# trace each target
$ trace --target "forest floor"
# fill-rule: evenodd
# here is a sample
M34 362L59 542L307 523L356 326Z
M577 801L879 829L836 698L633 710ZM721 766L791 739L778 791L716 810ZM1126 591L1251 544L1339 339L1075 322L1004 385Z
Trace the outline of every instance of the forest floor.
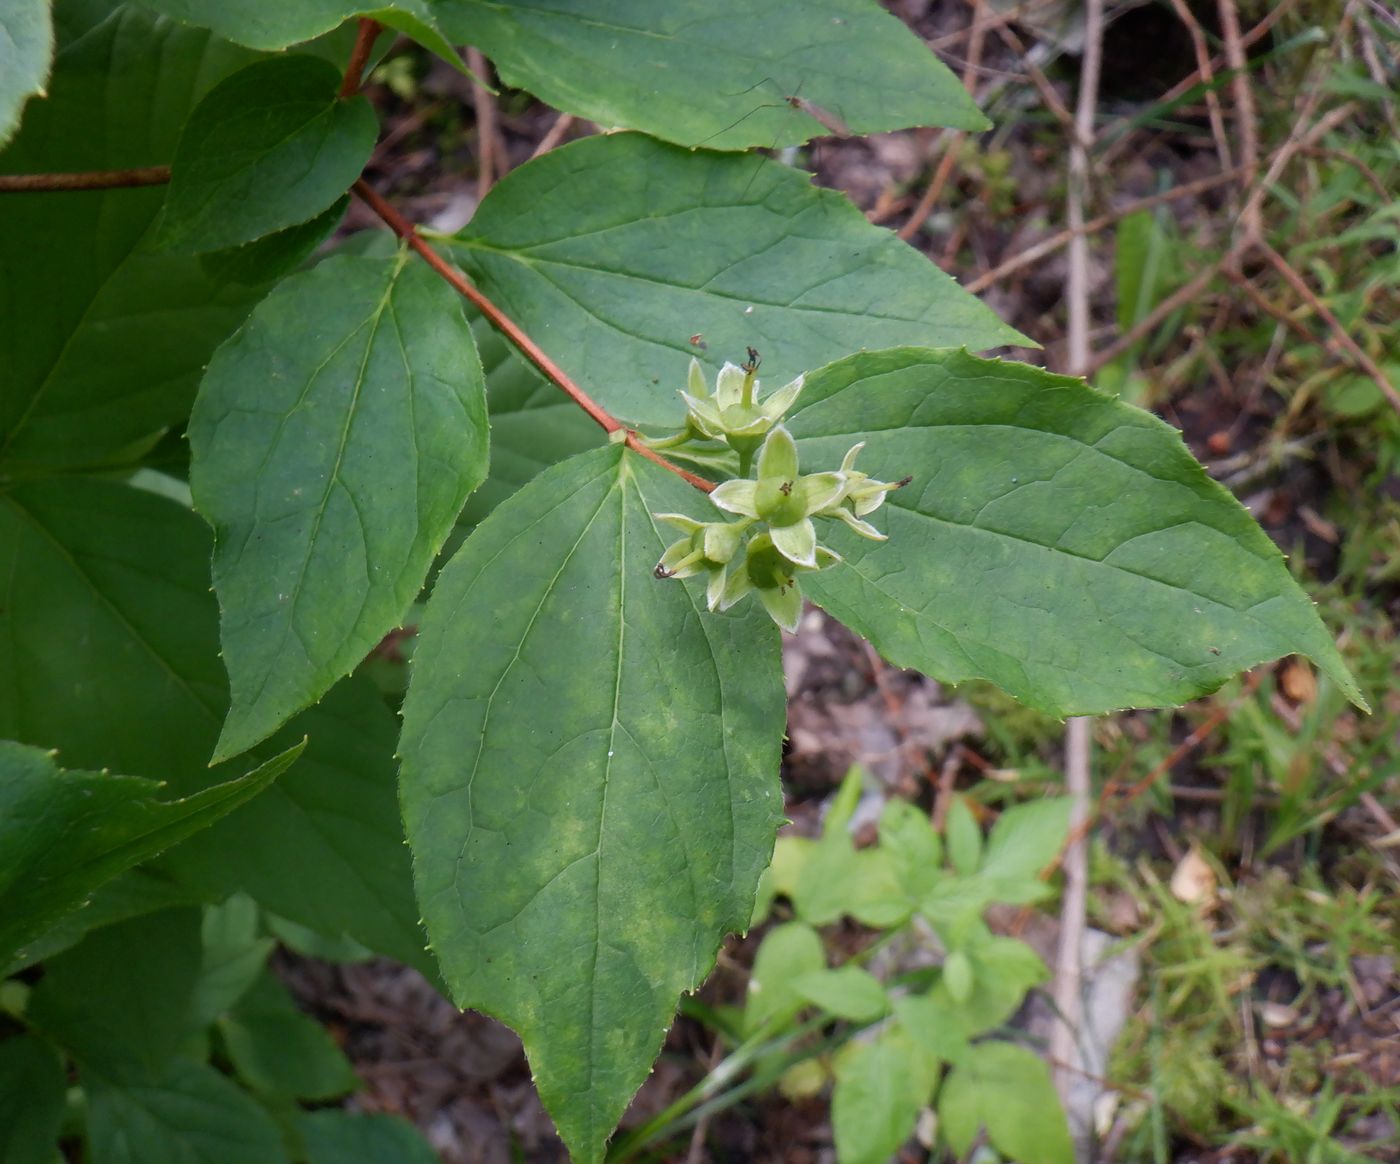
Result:
M1061 924L1086 925L1129 974L1101 1019L1111 1033L1091 1112L1097 1161L1207 1162L1400 1160L1400 427L1400 212L1400 19L1375 0L1188 0L1110 4L1103 38L1086 37L1080 3L993 0L898 0L889 4L966 83L997 126L983 135L920 130L861 139L829 137L787 157L920 249L1042 348L1003 354L1065 371L1159 413L1263 524L1314 597L1376 711L1363 718L1301 660L1265 667L1176 712L1131 712L1094 721L1091 767L1098 814L1090 839L1087 917L1060 917L1057 901L1019 930L1052 964ZM848 766L860 763L876 796L907 798L942 819L951 795L990 807L1060 789L1065 728L975 684L952 691L892 667L815 609L786 645L790 738L784 769L791 829L811 836ZM338 964L286 957L280 967L304 1004L335 1030L368 1086L354 1103L410 1116L450 1164L564 1160L514 1035L491 1021L457 1011L411 971L380 961ZM369 91L389 125L371 179L415 221L451 231L462 225L493 180L538 152L599 129L507 90L492 98L440 64L401 45L377 68ZM693 1162L834 1160L828 1100L765 1089L673 1131L649 1158ZM654 1117L704 1077L722 1047L704 1012L742 999L757 935L730 941L696 1006L687 1008L623 1127ZM1100 62L1082 232L1068 230L1066 170L1080 86L1094 55ZM1087 308L1090 355L1075 366L1069 315ZM947 1159L911 1140L901 1160Z

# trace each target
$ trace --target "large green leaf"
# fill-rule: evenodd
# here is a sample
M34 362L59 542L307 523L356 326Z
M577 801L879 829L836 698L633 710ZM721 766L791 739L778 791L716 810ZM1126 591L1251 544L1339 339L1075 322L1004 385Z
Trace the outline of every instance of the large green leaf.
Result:
M225 684L217 655L216 614L209 590L207 530L197 516L171 500L95 479L64 478L28 482L0 492L0 735L38 746L59 748L65 766L160 778L200 773L199 783L177 789L193 793L211 782L204 765L226 703Z
M0 146L13 135L26 101L34 95L42 95L50 70L53 51L53 31L49 0L9 0L0 12Z
M306 734L310 743L295 767L265 792L191 843L178 847L161 859L164 868L214 899L240 888L273 912L332 937L346 936L436 977L435 963L426 950L398 808L394 753L398 724L371 684L358 678L336 685L325 698L256 750L260 756Z
M215 527L214 581L222 609L222 646L232 691L232 706L214 758L237 754L264 738L347 674L403 616L469 493L485 476L487 436L484 386L471 334L454 291L406 250L388 260L339 257L282 283L216 354L206 374L190 421L191 485L196 505Z
M0 1160L7 1164L48 1164L58 1158L57 1141L64 1113L67 1082L62 1064L53 1048L35 1038L23 1036L9 1038L0 1043Z
M835 466L852 443L867 441L858 467L883 480L913 477L874 518L890 539L876 544L832 530L831 544L846 555L846 564L809 578L810 597L867 638L891 661L945 681L987 678L1020 700L1057 715L1090 714L1123 707L1176 705L1212 691L1241 669L1294 652L1313 658L1358 704L1362 699L1312 604L1290 575L1279 552L1249 515L1190 455L1176 432L1157 418L1075 381L1020 364L980 360L964 352L903 349L854 355L811 376L789 420L806 468Z
M497 185L450 247L450 254L598 401L629 422L678 428L682 411L677 396L692 354L716 367L743 359L748 344L760 350L773 385L861 348L910 343L988 348L1022 339L922 255L866 219L841 193L812 187L805 174L764 158L679 149L635 133L586 138L522 166ZM708 346L702 351L690 339L698 334Z
M36 937L113 876L197 832L260 792L295 760L302 748L296 747L242 777L177 801L157 796L161 785L143 778L59 769L48 752L0 739L0 966L24 943Z
M0 366L4 371L4 390L0 392L0 461L12 468L19 464L80 465L116 458L184 416L210 352L236 326L264 289L227 285L207 274L195 259L160 253L150 243L150 229L165 195L160 188L6 194L0 228ZM170 161L183 121L199 97L222 77L250 59L249 52L124 7L59 50L48 98L30 105L21 132L0 157L0 172L73 171L149 166Z
M366 15L393 29L403 32L465 73L460 57L438 27L433 0L392 0L388 4L358 3L354 0L298 0L294 3L271 4L264 0L136 0L144 6L189 24L209 28L230 41L273 52L316 37L333 29L353 15Z
M340 74L333 65L312 55L294 55L258 61L228 77L208 93L188 118L173 160L170 186L157 242L176 251L210 251L231 247L304 223L331 207L359 176L374 147L379 125L366 97L339 98Z
M62 479L16 485L0 493L0 736L59 750L65 764L167 779L175 795L195 794L212 782L206 764L227 707L227 690L218 654L216 603L209 589L210 534L199 517L170 500L105 481ZM294 770L222 823L161 859L215 900L243 887L270 909L303 924L349 934L369 946L433 972L420 937L408 858L398 818L393 760L395 720L366 682L344 683L257 752L265 759L309 736L308 749Z
M613 445L547 469L484 520L441 575L426 609L404 712L401 790L420 903L435 952L457 1003L499 1015L523 1036L542 1097L576 1159L594 1162L628 1100L645 1077L682 992L700 983L725 932L745 927L782 810L776 778L784 716L776 631L755 606L723 617L708 614L697 586L653 578L654 565L668 540L650 515L694 506L697 494L671 474Z
M201 964L201 914L196 908L165 910L94 931L82 943L45 963L45 975L32 994L27 1016L36 1028L70 1051L84 1065L111 1077L134 1078L158 1072L195 1028L191 1003Z
M903 24L870 0L711 0L699 6L683 0L441 0L435 7L449 38L478 45L491 56L506 84L529 90L550 104L608 126L636 128L682 145L732 149L796 144L828 132L872 133L919 125L981 130L989 126L957 79Z
M246 1093L212 1067L190 1060L175 1059L159 1074L146 1079L119 1084L98 1076L83 1076L88 1094L88 1136L91 1164L290 1164L280 1132L270 1115Z

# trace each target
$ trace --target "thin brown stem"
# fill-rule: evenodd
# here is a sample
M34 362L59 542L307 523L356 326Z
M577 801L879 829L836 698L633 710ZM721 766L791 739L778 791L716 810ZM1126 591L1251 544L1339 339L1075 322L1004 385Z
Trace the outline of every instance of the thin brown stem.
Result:
M345 70L339 94L342 100L352 97L360 91L364 71L375 42L381 30L381 25L375 20L368 18L361 18L358 23L357 37Z
M1245 186L1252 186L1257 175L1259 160L1255 106L1238 14L1233 0L1218 0L1218 9L1227 62L1234 75L1231 80L1240 145L1240 156ZM1241 217L1241 227L1249 238L1262 238L1262 220L1257 206L1245 210Z
M503 174L506 168L505 153L499 132L495 100L484 79L487 75L488 65L484 54L475 46L468 49L468 66L472 72L471 90L476 122L478 175L476 193L478 202L484 199L499 174Z
M51 173L0 175L0 193L10 193L44 191L69 191L153 186L169 183L172 169L167 165L120 170L61 173Z
M578 385L531 339L527 333L420 237L413 225L361 178L351 188L376 214L442 278L480 311L483 316L509 339L531 363L609 434L624 432L626 445L635 452L674 473L696 488L707 493L714 489L714 484L679 467L646 446L636 432L611 415Z
M1270 263L1285 281L1308 305L1332 332L1338 345L1349 355L1354 363L1372 379L1395 412L1400 415L1400 393L1374 359L1360 347L1339 320L1312 290L1294 268L1271 246L1261 239L1257 245L1259 251Z
M928 187L908 219L897 233L900 239L908 241L921 229L939 199L957 159L958 148L967 135L961 130L949 134L943 138L944 151ZM971 0L971 9L968 47L962 79L965 88L975 95L975 74L980 65L986 29L979 22L982 0Z
M1234 165L1218 94L1215 90L1215 78L1210 53L1202 27L1185 0L1170 0L1179 19L1188 32L1196 58L1197 70L1206 86L1204 97L1210 124L1222 170L1231 170Z
M1124 204L1087 222L1079 229L1067 228L1020 251L1011 258L966 284L965 288L969 293L977 294L1011 274L1061 249L1079 234L1094 234L1115 224L1128 215L1197 194L1219 186L1235 178L1237 171L1233 171L1209 176L1165 191Z

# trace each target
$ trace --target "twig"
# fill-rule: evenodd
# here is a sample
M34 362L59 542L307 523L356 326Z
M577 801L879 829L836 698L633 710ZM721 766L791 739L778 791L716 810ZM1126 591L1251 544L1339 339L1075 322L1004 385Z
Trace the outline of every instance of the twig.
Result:
M1400 394L1374 359L1360 347L1337 318L1286 260L1264 240L1260 239L1256 247L1290 286L1331 329L1337 342L1351 357L1355 364L1369 376L1381 391L1395 412L1400 416Z
M957 150L966 135L962 130L944 134L942 141L944 151L928 187L905 223L897 233L900 239L907 241L921 229L940 197L957 159ZM962 77L964 87L975 96L975 75L981 60L985 31L978 22L983 0L971 0L972 7L968 49Z
M1217 0L1227 63L1233 74L1231 81L1235 104L1236 121L1240 139L1240 155L1246 186L1252 186L1258 171L1258 147L1255 108L1237 11L1233 0ZM1240 224L1248 239L1259 239L1263 237L1262 222L1258 206L1251 206L1242 211Z
M51 173L0 175L0 193L10 193L44 191L68 191L152 186L168 183L172 174L169 165L161 165L120 170L65 173Z
M470 302L530 360L544 375L567 395L607 433L626 432L625 444L635 452L674 473L696 488L707 493L714 489L714 484L681 468L646 446L635 431L625 426L595 401L579 386L512 320L493 302L448 263L418 235L413 225L361 178L351 188L409 246L439 275Z
M1159 193L1126 203L1087 222L1079 229L1067 228L1022 250L993 269L982 274L964 286L969 293L976 294L1009 275L1063 248L1078 234L1092 235L1115 224L1128 215L1210 190L1233 179L1239 171L1231 171L1208 176Z
M575 120L574 115L567 113L560 113L530 156L531 160L539 157L557 147L571 128Z
M1207 87L1204 95L1210 124L1222 170L1231 170L1234 165L1218 96L1214 88L1215 80L1210 54L1202 27L1185 0L1170 0L1179 19L1186 29L1191 40L1197 64L1197 71Z
M342 79L339 95L342 100L350 98L359 92L362 82L363 74L374 44L381 30L381 25L375 20L368 18L360 18L355 42Z
M1163 300L1127 332L1105 348L1095 353L1081 373L1090 377L1104 366L1134 346L1153 331L1164 319L1197 297L1216 276L1224 265L1237 257L1235 251L1231 250L1204 269L1170 296Z
M1088 0L1085 16L1085 43L1068 164L1067 216L1070 229L1076 232L1068 247L1068 371L1082 375L1090 359L1088 250L1084 213L1101 63L1103 24L1103 0ZM1077 1038L1082 1024L1083 940L1087 910L1088 854L1082 839L1065 853L1061 924L1052 994L1058 1019L1051 1032L1050 1051L1051 1058L1076 1070L1083 1066ZM1076 716L1066 724L1065 787L1071 802L1070 828L1081 828L1089 816L1091 719ZM1057 1082L1062 1098L1068 1101L1071 1081L1064 1067L1057 1069Z
M496 175L505 171L505 155L499 132L495 99L484 82L488 67L484 54L476 46L467 49L467 62L472 75L470 84L476 123L478 176L476 193L478 202L484 199L494 183Z

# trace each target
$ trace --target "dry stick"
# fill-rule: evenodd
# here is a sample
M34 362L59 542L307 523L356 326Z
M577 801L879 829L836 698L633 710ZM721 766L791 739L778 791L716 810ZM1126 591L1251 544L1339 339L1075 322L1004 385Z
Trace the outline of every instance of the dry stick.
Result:
M984 273L964 286L969 293L976 294L1009 275L1061 249L1079 234L1091 235L1113 225L1128 215L1200 193L1222 185L1234 178L1239 171L1231 171L1213 175L1149 196L1129 202L1086 223L1080 229L1066 228L1055 235L1031 245L991 270Z
M1058 93L1038 65L1032 60L1031 55L1025 44L1012 29L1000 25L996 30L999 36L1007 46L1021 58L1025 70L1046 106L1059 123L1069 132L1073 133L1073 115L1063 103Z
M1218 0L1217 4L1225 47L1226 60L1233 73L1231 83L1236 107L1235 111L1240 141L1241 164L1244 171L1244 181L1247 186L1252 186L1257 175L1258 165L1258 149L1254 100L1241 33L1238 14L1233 0ZM1258 205L1247 206L1241 216L1241 226L1247 238L1255 239L1263 238L1262 221Z
M539 157L557 147L572 126L575 120L574 115L567 113L560 113L554 122L531 154L531 161Z
M921 229L940 197L957 159L957 149L966 136L964 131L955 131L942 137L944 152L927 189L908 219L897 233L900 239L908 241ZM972 11L967 56L963 73L963 85L971 93L975 93L975 75L981 60L985 31L977 25L983 0L970 0Z
M1103 0L1088 0L1085 16L1085 43L1068 164L1067 216L1070 229L1076 232L1068 250L1068 372L1082 376L1090 359L1088 241L1085 232L1084 202L1087 192L1100 71L1103 28ZM1081 1068L1083 1060L1078 1041L1082 1022L1082 961L1088 887L1088 852L1083 840L1065 852L1061 924L1052 993L1057 1020L1051 1032L1050 1051L1051 1060ZM1089 815L1091 719L1075 716L1066 725L1065 780L1070 803L1070 828L1080 828ZM1068 1101L1072 1084L1068 1071L1058 1068L1056 1082L1063 1101Z
M1351 356L1353 361L1374 381L1396 413L1400 415L1400 394L1381 368L1359 345L1336 317L1317 296L1292 266L1265 241L1260 238L1256 247L1290 286L1331 329L1339 345Z
M0 175L0 193L11 193L45 191L68 191L151 186L169 183L172 169L167 165L120 170L65 173L51 173Z
M1197 65L1197 71L1207 86L1205 97L1209 120L1222 170L1231 170L1234 165L1218 96L1214 88L1215 79L1209 51L1203 30L1185 0L1171 0L1178 17L1186 29L1192 43Z
M484 199L494 182L496 174L505 170L505 158L499 132L495 99L482 80L487 74L488 66L484 55L476 46L467 49L467 62L472 75L470 86L476 122L478 148L477 152L478 174L476 195L478 202Z
M1263 37L1297 0L1282 0L1240 39L1240 48L1247 49ZM1198 69L1173 87L1160 99L1164 103L1170 103L1181 97L1203 79ZM1100 157L1099 162L1101 166L1107 165L1116 154L1126 147L1132 136L1131 132L1126 132L1109 146ZM1225 64L1223 57L1214 57L1210 62L1213 70ZM1124 125L1125 120L1118 125Z
M356 40L344 73L339 93L340 99L347 99L355 95L361 87L364 70L375 41L381 30L380 24L371 18L361 18L358 23Z
M448 263L418 235L413 225L361 178L352 187L355 193L372 208L387 225L428 263L430 267L470 302L530 360L544 375L567 395L608 434L624 432L626 445L638 454L671 471L699 490L708 493L714 489L714 484L684 470L646 446L635 431L626 427L595 401L580 387L511 319L493 302Z

